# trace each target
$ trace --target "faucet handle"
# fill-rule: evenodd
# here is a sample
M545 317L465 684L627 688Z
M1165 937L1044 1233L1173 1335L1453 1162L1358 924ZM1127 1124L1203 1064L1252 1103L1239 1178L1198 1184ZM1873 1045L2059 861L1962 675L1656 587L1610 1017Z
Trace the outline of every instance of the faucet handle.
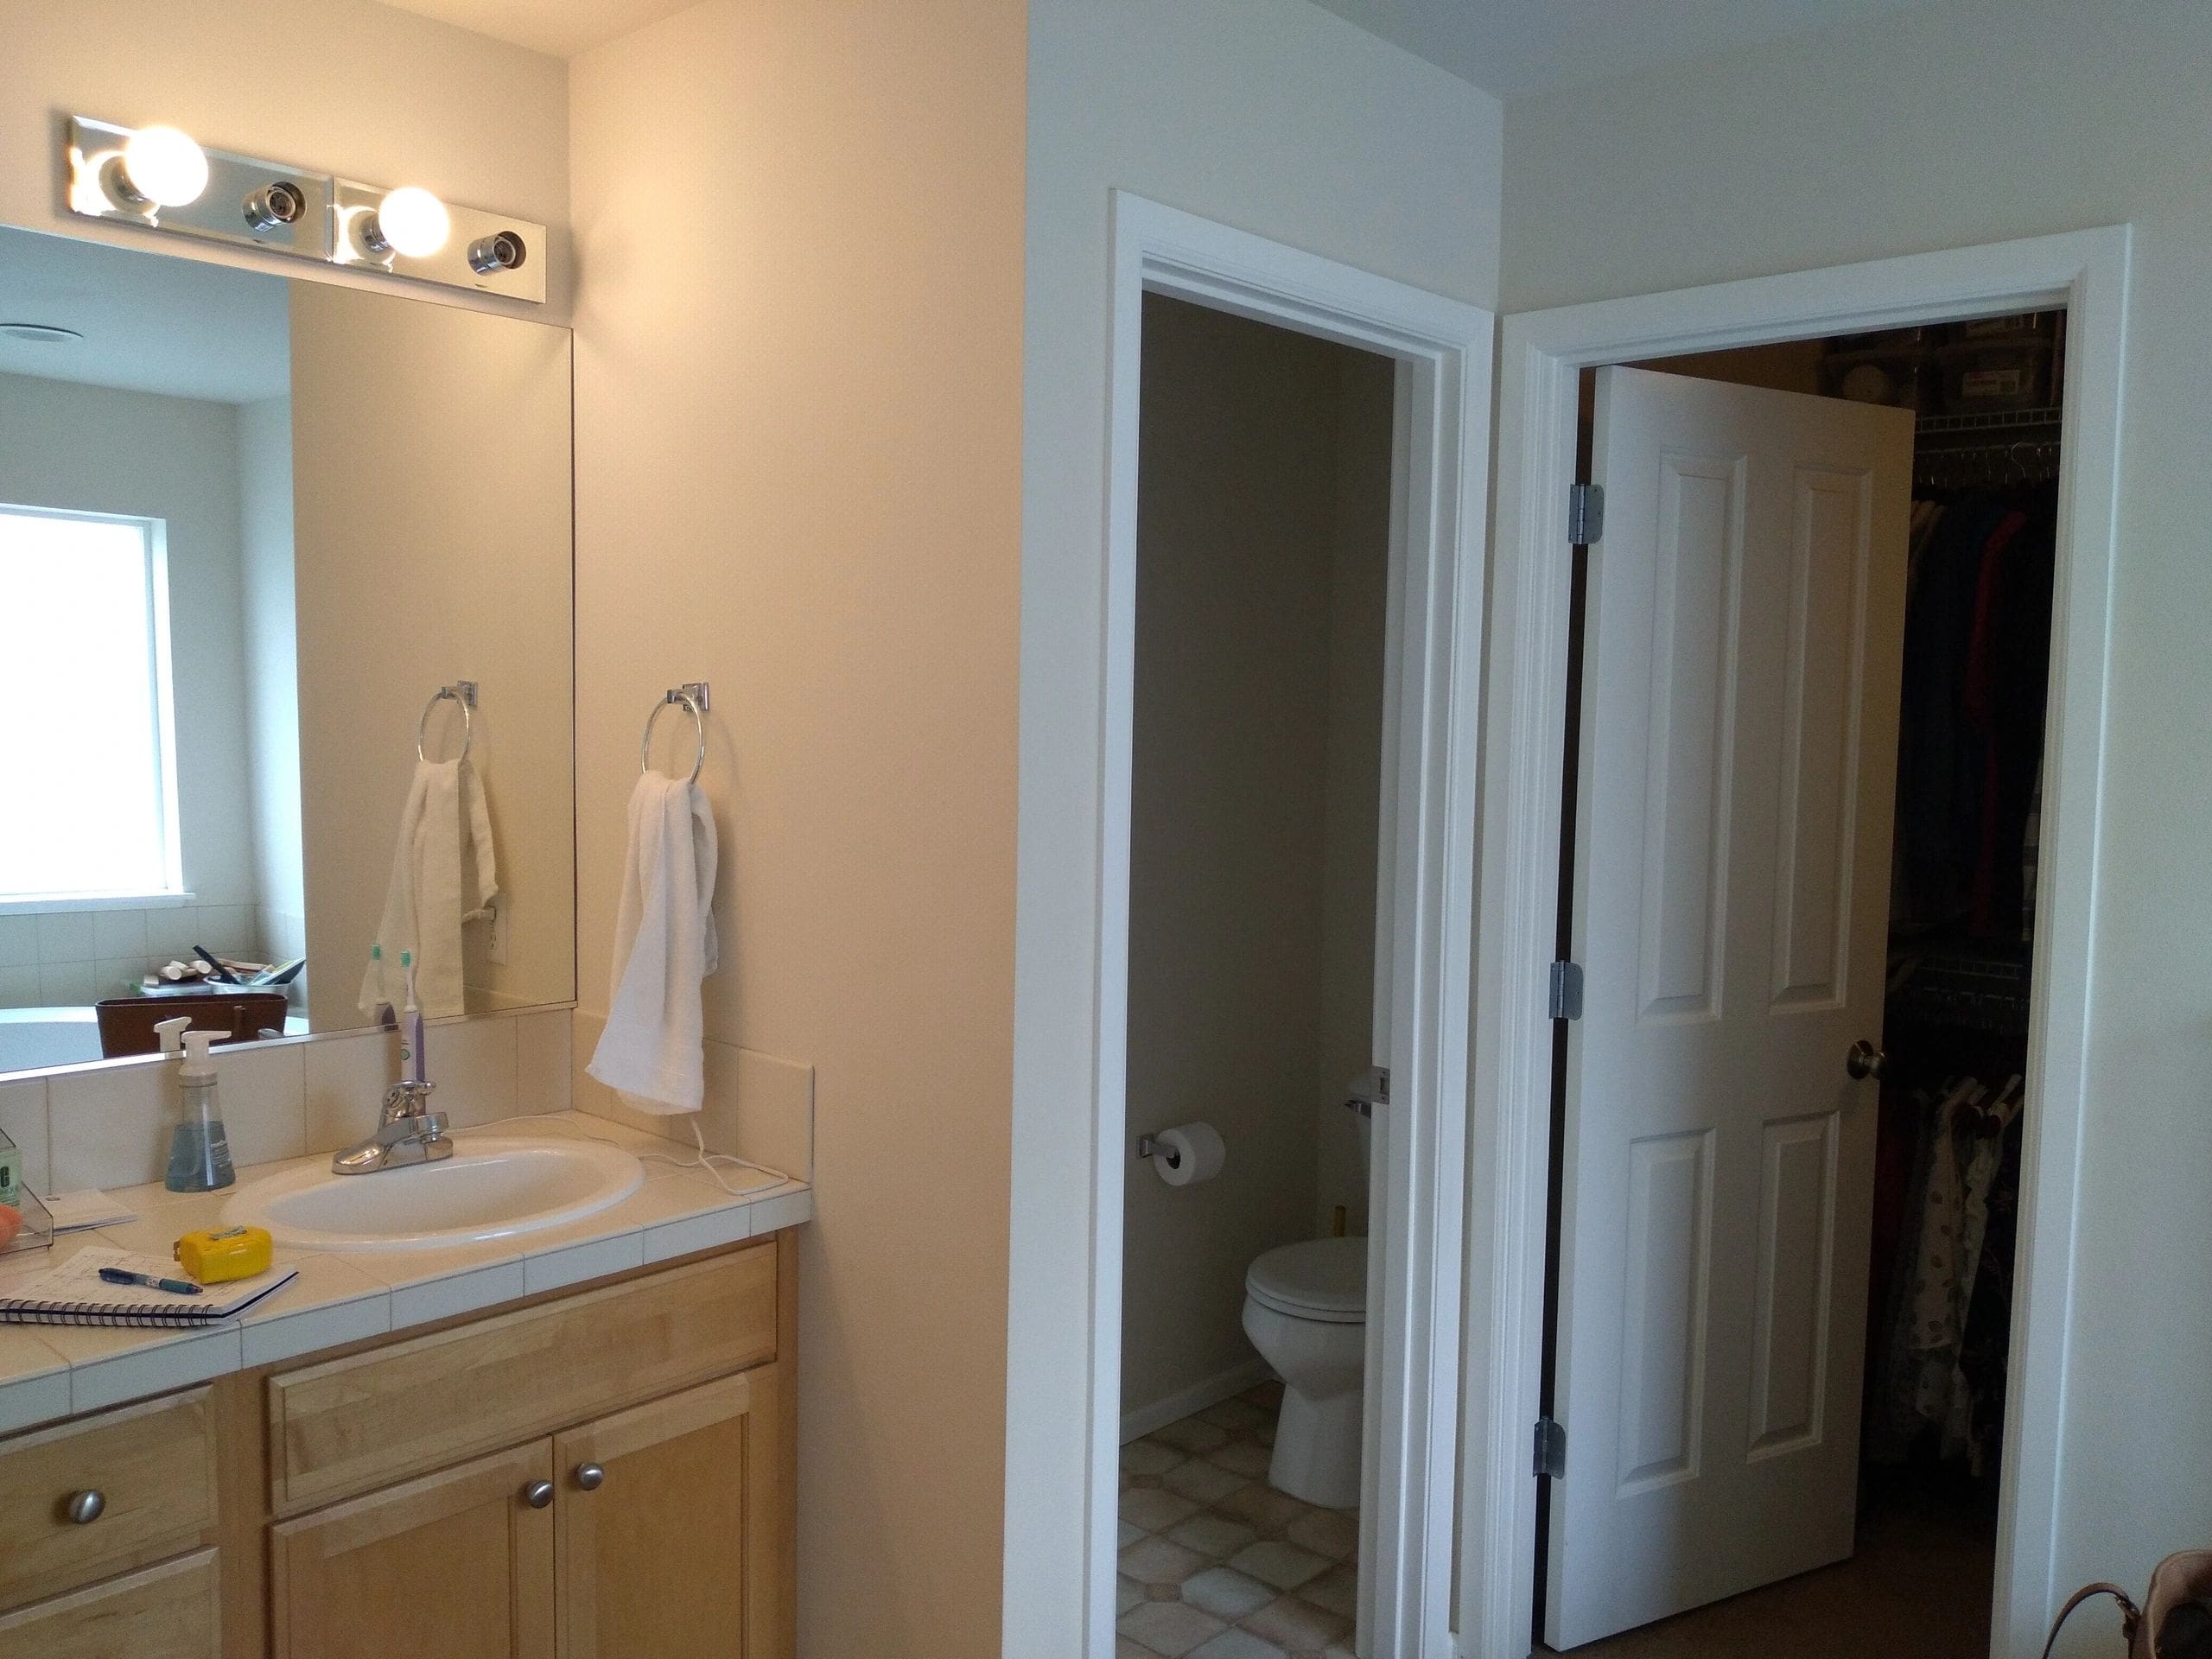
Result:
M387 1090L383 1105L383 1121L388 1123L402 1118L424 1116L428 1109L428 1099L436 1084L427 1081L404 1080L394 1084Z

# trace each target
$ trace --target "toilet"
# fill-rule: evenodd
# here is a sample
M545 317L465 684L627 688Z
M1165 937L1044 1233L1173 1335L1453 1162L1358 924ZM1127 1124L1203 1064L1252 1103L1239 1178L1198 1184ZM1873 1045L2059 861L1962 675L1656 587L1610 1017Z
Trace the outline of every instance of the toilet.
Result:
M1249 1340L1283 1382L1284 1391L1269 1473L1269 1484L1291 1496L1323 1508L1351 1509L1360 1501L1367 1241L1363 1236L1304 1241L1269 1250L1254 1261L1248 1270L1243 1324Z

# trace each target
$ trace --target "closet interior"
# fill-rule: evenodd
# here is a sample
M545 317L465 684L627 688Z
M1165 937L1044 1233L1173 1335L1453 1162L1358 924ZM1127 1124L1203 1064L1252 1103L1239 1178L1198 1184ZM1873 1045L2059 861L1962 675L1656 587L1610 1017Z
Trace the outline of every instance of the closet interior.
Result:
M1819 365L1825 391L1906 404L1917 411L1913 518L1909 553L1891 922L1862 1446L1870 1501L1900 1486L1960 1505L1993 1537L2005 1410L2023 1133L2031 1102L2025 1084L2056 524L2065 317L2046 311L1831 342Z
M1695 1653L1707 1659L1770 1652L1775 1631L1847 1602L1868 1659L1987 1650L2024 1128L2034 1107L2026 1083L2039 810L2049 681L2065 343L2064 314L2044 312L1674 358L1636 366L1707 379L1910 409L1916 419L1888 950L1861 1420L1857 1551L1851 1560L1583 1649L1607 1659ZM1564 845L1571 859L1586 555L1577 550ZM1586 479L1594 381L1584 377ZM1562 876L1561 948L1571 889Z

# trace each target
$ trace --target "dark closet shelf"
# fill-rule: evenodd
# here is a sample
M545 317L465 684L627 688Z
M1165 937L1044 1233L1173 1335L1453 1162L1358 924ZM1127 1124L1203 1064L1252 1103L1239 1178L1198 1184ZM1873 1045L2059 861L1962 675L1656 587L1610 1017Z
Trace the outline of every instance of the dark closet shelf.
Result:
M1916 435L1919 439L1955 436L1979 438L2012 431L2025 433L2058 426L2063 415L2060 407L2053 406L2030 410L1920 416L1916 422Z
M2026 944L1950 938L1898 939L1891 941L1892 974L1886 1002L1889 1017L1919 1025L1961 1028L2005 1034L2025 1034L2029 1021L2031 952Z

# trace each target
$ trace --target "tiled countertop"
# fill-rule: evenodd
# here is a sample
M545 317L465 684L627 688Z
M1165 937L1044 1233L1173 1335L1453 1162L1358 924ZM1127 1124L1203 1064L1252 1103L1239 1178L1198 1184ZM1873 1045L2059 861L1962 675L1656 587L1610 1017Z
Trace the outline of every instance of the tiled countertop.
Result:
M0 1324L0 1433L8 1433L389 1332L396 1332L774 1231L812 1217L811 1188L772 1171L716 1165L734 1195L703 1170L646 1160L645 1185L621 1203L573 1224L483 1243L430 1251L316 1253L277 1249L276 1263L299 1267L298 1277L239 1316L181 1336L155 1330ZM132 1223L60 1236L52 1249L0 1257L0 1294L93 1242L167 1259L175 1239L190 1230L217 1225L219 1212L238 1188L203 1195L174 1195L157 1184L110 1193L137 1215ZM595 1117L575 1114L491 1123L456 1136L564 1135L607 1140L639 1154L685 1155L676 1145ZM328 1153L239 1170L239 1185L300 1166L328 1166Z

